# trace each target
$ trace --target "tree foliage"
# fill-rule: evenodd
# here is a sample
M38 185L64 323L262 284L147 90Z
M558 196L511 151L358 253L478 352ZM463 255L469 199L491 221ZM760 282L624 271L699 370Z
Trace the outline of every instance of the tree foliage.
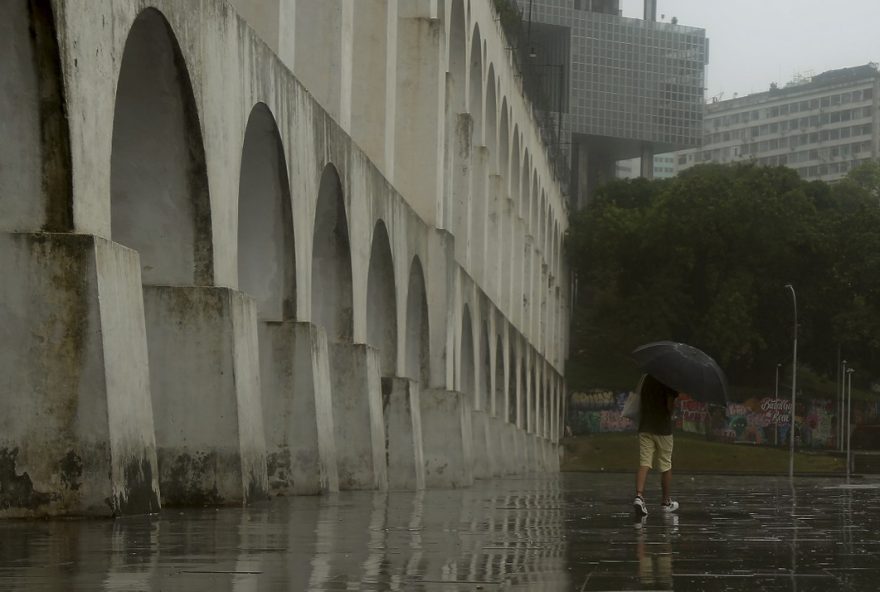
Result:
M681 340L707 350L723 365L734 385L766 384L778 363L790 363L792 353L793 311L791 295L783 286L790 282L798 292L799 362L820 375L835 377L839 352L861 371L861 380L872 379L880 354L880 166L872 162L853 170L847 178L835 184L802 181L791 169L740 165L700 165L670 180L639 180L615 182L601 189L587 208L574 215L566 244L577 285L572 332L572 365L589 368L588 376L573 383L595 380L608 384L616 369L632 367L627 354L640 343L663 339Z

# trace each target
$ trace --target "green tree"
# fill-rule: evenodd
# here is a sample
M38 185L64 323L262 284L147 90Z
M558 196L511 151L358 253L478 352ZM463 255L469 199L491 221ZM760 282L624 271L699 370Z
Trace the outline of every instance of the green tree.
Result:
M837 185L802 181L793 170L745 165L725 166L712 164L695 167L669 181L617 181L600 190L590 205L574 216L566 244L578 286L572 329L572 381L575 387L592 380L611 386L630 382L636 374L627 354L640 343L660 339L677 339L706 349L724 366L735 385L765 384L777 364L790 361L793 324L791 298L783 286L790 282L797 288L800 362L829 377L835 373L838 346L866 369L877 360L880 349L880 207L872 192L880 185L874 168L860 167Z

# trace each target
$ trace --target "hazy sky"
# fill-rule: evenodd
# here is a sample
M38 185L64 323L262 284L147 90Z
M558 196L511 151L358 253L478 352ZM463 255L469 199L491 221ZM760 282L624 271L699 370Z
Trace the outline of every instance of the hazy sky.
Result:
M675 15L680 24L704 28L710 40L710 61L707 72L708 98L724 91L724 98L767 90L771 82L778 82L781 86L792 79L796 73L818 73L831 69L880 62L880 0L658 0L658 16L665 13L667 22ZM643 0L620 0L625 16L642 17Z

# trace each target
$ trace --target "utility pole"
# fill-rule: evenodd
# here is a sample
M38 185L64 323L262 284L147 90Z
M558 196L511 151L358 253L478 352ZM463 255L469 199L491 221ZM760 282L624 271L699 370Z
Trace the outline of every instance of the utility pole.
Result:
M789 474L790 479L793 479L794 471L794 450L795 428L796 392L797 360L797 342L798 336L797 313L797 303L795 290L792 284L786 284L785 287L791 291L794 315L793 332L793 351L792 374L791 401L790 428L790 451Z

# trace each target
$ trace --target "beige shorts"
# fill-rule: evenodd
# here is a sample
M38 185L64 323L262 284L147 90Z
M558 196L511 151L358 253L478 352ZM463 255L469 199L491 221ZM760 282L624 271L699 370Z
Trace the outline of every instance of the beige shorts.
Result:
M639 452L640 466L654 468L653 460L656 454L657 460L657 467L660 472L670 471L672 467L673 435L658 435L640 432L638 436L639 438Z

